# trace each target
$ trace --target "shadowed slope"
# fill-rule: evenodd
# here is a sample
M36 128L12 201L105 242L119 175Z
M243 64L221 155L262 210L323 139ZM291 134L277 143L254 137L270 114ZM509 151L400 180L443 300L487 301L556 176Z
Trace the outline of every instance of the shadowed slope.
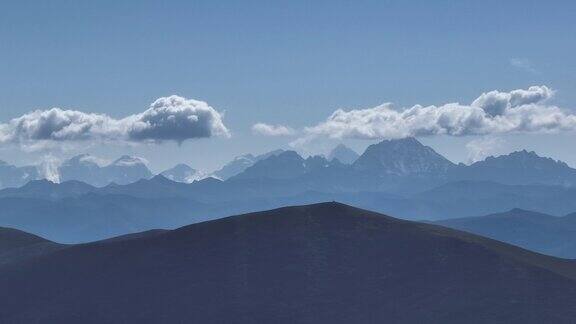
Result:
M103 323L115 322L270 323L491 323L496 322L517 323L566 322L576 317L576 299L575 268L572 262L540 255L491 240L433 225L402 221L379 214L336 203L324 203L306 206L290 207L222 219L193 225L169 232L129 240L100 242L72 247L0 274L0 321Z
M47 240L35 235L30 234L25 232L9 228L4 228L0 227L0 268L14 263L23 261L49 253L58 250L65 246Z

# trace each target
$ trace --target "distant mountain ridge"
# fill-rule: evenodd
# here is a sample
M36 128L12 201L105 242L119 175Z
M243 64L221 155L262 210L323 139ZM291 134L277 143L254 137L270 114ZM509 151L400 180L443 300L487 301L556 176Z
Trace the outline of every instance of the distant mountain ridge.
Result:
M154 174L148 169L146 161L140 158L124 155L111 163L104 165L100 165L95 158L87 154L83 154L72 158L64 162L58 169L60 176L60 181L78 180L97 187L102 187L111 183L122 184L128 184L144 178L149 178Z
M395 191L402 193L411 193L424 190L449 182L468 180L473 181L490 181L514 185L543 184L547 185L576 186L576 171L563 162L539 156L535 152L520 151L483 160L469 165L460 164L456 165L429 147L422 144L413 137L395 140L385 140L369 146L362 155L358 156L355 152L343 145L337 145L324 161L320 161L318 157L312 157L317 162L309 161L326 165L339 165L333 161L339 160L341 165L332 175L323 170L322 177L331 181L329 188L337 187L341 188L348 187L348 190ZM285 150L277 150L256 156L249 154L238 157L210 175L181 163L171 169L161 172L165 177L178 182L188 183L208 177L213 177L223 180L234 178L259 178L253 167L257 164L259 169L265 168L267 163L269 170L260 172L262 176L273 178L299 178L305 173L314 177L313 171L304 166L306 160L293 151L290 158L284 155L286 166L267 161L282 154ZM60 165L54 178L61 182L72 180L82 181L94 186L102 187L111 183L126 184L154 176L143 159L128 156L124 156L109 164L105 164L93 156L84 154L73 157ZM0 162L0 187L19 187L32 180L42 179L44 175L35 166L21 167L12 166L4 162ZM271 170L276 167L289 167L284 170Z
M510 184L539 184L576 186L576 169L569 167L566 163L537 155L535 152L530 152L523 150L495 157L489 157L482 161L476 162L469 166L460 165L454 169L451 175L451 179L466 180L471 180L492 181Z
M576 259L576 218L571 214L561 217L515 208L510 211L482 216L451 219L435 222L438 224L452 228L469 232L512 244L541 253L565 258Z

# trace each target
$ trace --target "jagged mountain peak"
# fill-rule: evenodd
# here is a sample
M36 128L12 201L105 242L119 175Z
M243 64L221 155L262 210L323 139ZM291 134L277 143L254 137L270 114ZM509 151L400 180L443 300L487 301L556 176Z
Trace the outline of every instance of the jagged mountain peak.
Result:
M336 159L345 164L351 164L357 160L359 156L359 154L355 151L348 147L343 144L340 144L331 150L327 157L329 161Z
M193 168L186 164L178 164L172 168L164 171L160 174L166 178L176 182L189 183L205 178L206 174Z
M411 137L400 139L384 140L376 144L370 145L362 155L353 163L353 168L358 171L364 171L375 172L383 174L402 176L411 175L428 175L443 176L454 164L431 148L422 144L416 139Z

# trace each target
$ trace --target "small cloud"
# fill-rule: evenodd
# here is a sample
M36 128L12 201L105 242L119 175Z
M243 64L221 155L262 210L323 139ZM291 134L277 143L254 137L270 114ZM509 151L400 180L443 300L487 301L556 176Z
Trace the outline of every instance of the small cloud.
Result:
M273 125L262 123L257 123L252 126L253 133L266 136L288 136L293 135L297 132L295 130L289 127L282 125Z
M497 155L503 151L505 145L505 141L498 137L489 137L482 137L471 141L466 144L466 148L468 152L468 163L472 163L477 162L483 160L489 156Z
M516 68L532 73L537 73L537 71L533 66L532 62L529 60L525 58L513 58L509 60L510 64L510 65Z
M37 167L39 174L41 178L46 179L55 183L60 183L60 177L59 168L62 163L60 159L50 154L49 154L42 157L40 162Z

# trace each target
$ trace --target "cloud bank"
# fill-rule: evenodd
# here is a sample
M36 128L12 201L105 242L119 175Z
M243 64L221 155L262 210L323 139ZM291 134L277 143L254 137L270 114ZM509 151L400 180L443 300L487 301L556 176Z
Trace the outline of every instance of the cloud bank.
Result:
M454 136L477 135L488 135L510 133L550 133L562 131L576 131L576 115L572 114L553 105L548 105L548 100L554 96L554 91L545 86L533 86L527 89L521 89L508 92L493 91L482 94L470 104L449 103L441 106L426 106L418 105L405 109L395 109L390 102L374 108L349 110L337 110L324 121L316 125L305 129L306 133L313 136L327 136L331 138L380 139L388 139L415 136L449 135Z
M111 141L141 142L146 141L175 141L180 143L188 139L205 138L216 136L229 136L229 132L224 124L220 113L203 101L199 101L176 96L158 98L146 111L120 119L115 119L104 114L85 113L80 111L55 108L47 110L37 110L11 120L7 123L0 124L0 143L8 143L31 144L42 141L57 142L94 140Z
M252 126L252 131L256 134L268 136L287 136L296 134L295 130L289 127L281 125L271 125L263 123L257 123Z

